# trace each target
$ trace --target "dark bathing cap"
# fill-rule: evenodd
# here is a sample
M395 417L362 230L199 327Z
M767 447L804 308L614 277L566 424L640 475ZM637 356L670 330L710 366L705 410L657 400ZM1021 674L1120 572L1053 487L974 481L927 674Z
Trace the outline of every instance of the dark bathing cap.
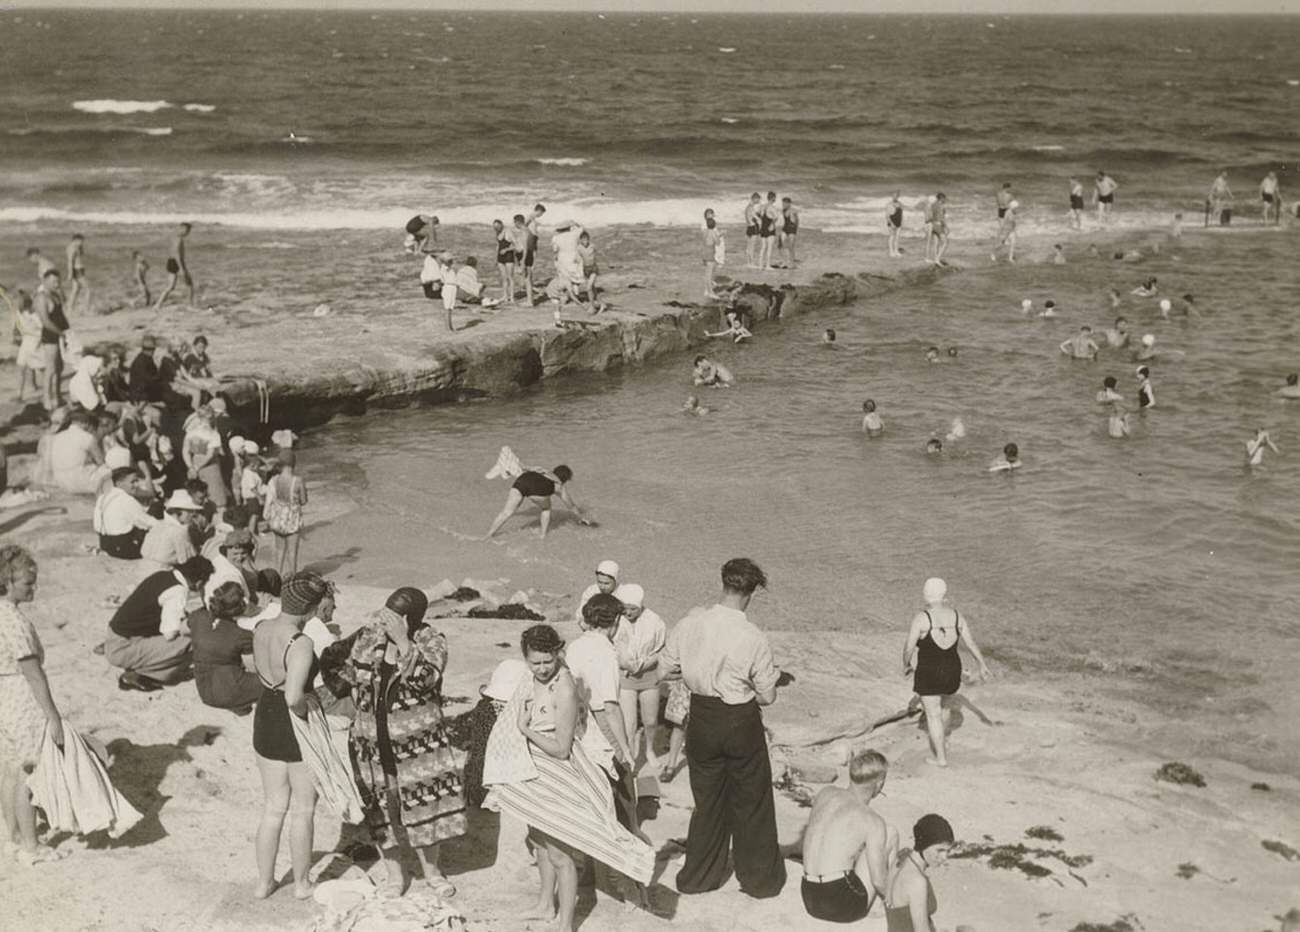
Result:
M955 840L953 830L949 822L938 814L930 813L921 817L914 825L914 849L919 852L924 852L927 848L939 844L952 844Z

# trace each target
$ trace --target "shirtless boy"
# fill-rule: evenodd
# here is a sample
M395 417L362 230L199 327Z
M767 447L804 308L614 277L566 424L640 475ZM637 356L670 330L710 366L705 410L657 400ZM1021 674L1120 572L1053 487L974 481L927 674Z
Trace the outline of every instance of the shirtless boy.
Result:
M1097 207L1097 217L1099 222L1105 223L1109 221L1114 205L1114 196L1119 184L1104 171L1098 171L1096 176L1093 200Z
M900 836L868 805L885 784L888 765L884 756L873 750L863 750L854 754L850 761L848 787L826 787L816 796L802 842L804 876L801 886L801 895L808 914L814 918L837 923L858 922L867 916L877 896L883 896L889 879L889 866L897 857Z
M757 268L761 242L760 237L761 226L760 217L762 210L762 197L758 192L754 192L744 210L744 217L746 232L746 255L748 268Z
M991 254L992 262L997 263L1001 248L1005 245L1008 251L1008 262L1015 264L1015 250L1017 238L1017 211L1020 203L1011 199L1005 208L999 208L999 227L997 237L997 241Z
M66 309L69 314L74 310L79 296L85 294L85 305L87 312L92 309L91 289L86 278L84 248L84 235L76 232L71 238L66 248L67 274L72 286Z
M1077 335L1062 342L1059 347L1061 353L1066 355L1073 359L1094 361L1100 349L1093 339L1091 325L1082 325Z
M781 220L781 212L777 204L777 196L775 192L769 191L767 197L767 202L761 209L759 213L760 229L760 244L759 265L761 270L768 271L772 269L772 260L777 240L778 225Z
M188 303L193 307L195 295L193 280L187 264L185 246L185 241L192 228L190 223L181 223L177 233L172 240L166 266L169 277L168 283L154 306L155 311L160 309L167 299L176 288L179 280L184 280L188 294Z
M143 307L149 307L151 303L151 294L148 286L147 279L149 264L139 251L132 251L132 278L142 291Z

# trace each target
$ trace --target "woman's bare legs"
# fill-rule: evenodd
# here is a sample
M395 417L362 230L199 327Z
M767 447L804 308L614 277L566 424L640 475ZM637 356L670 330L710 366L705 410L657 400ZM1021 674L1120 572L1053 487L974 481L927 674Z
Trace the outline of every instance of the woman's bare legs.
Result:
M633 762L634 767L637 754L637 745L636 732L638 717L638 694L636 690L623 688L619 693L619 702L626 734L632 746Z
M532 843L539 872L539 895L535 907L519 917L526 920L533 919L549 921L555 919L556 872L548 853L549 838L531 827L527 836Z
M310 768L303 762L287 764L288 778L291 789L290 814L290 843L295 898L308 899L312 894L312 885L308 877L312 863L312 852L314 833L314 811L316 800L316 791Z
M545 538L549 529L551 519L552 511L548 504L541 512L540 517L540 536L543 540Z
M645 757L648 766L657 769L659 764L659 760L655 751L655 740L657 735L660 700L660 693L658 687L651 689L644 689L639 691L638 697L641 721L645 737Z
M436 843L415 849L421 864L425 881L436 894L446 897L455 896L455 886L446 877L440 867L440 858L439 845Z
M493 536L500 528L519 508L523 500L522 494L516 489L512 488L508 494L507 502L502 510L494 520L487 533L485 539Z
M578 871L573 852L566 846L552 839L548 839L547 852L553 865L556 877L557 903L557 912L555 926L559 932L571 932L574 928L574 916L576 905L578 881Z
M261 899L268 897L276 888L275 869L282 826L289 807L291 791L287 763L269 760L257 754L257 763L264 790L264 805L256 836L255 846L258 871L258 883L254 891L255 897Z
M931 761L939 766L947 767L946 750L946 740L945 729L948 712L943 706L943 696L920 696L924 714L925 721L933 754Z
M301 538L301 531L287 536L285 542L286 548L289 553L290 571L290 575L296 574L298 570L298 565L299 549Z

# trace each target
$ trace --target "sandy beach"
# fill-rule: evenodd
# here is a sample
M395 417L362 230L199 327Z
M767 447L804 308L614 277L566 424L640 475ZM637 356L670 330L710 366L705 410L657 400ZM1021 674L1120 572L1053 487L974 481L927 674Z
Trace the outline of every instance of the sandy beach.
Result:
M1223 760L1211 742L1183 761L1205 777L1203 788L1157 781L1167 733L1185 730L1187 711L1153 709L1099 693L1087 671L1044 673L1020 669L986 644L999 678L961 691L969 701L952 741L953 767L942 772L924 763L927 742L913 717L864 734L871 723L907 707L911 682L897 673L901 640L847 631L771 631L778 664L795 678L766 712L776 774L790 774L777 798L781 841L796 848L808 798L843 761L847 747L873 746L889 758L892 770L878 811L905 833L917 816L940 806L968 850L935 874L940 929L1126 932L1263 930L1295 904L1300 870L1300 779ZM115 784L146 816L122 840L63 841L73 856L32 870L5 864L0 884L11 928L308 930L319 910L282 893L263 903L252 900L252 835L261 798L251 747L251 720L203 707L189 684L148 695L117 691L112 670L91 650L103 638L110 597L126 594L128 571L91 552L90 501L60 496L0 515L3 536L31 548L41 565L41 592L30 610L45 643L53 691L67 720L108 745ZM205 332L218 372L270 376L356 365L396 369L448 346L553 330L550 307L456 316L464 329L448 335L416 287L414 260L393 256L391 238L357 236L341 244L342 261L309 299L277 289L245 233L213 229L195 240L192 263L200 283L199 309L126 310L72 320L83 341L136 343L144 331L179 339ZM669 785L646 831L662 850L651 914L629 910L605 893L579 905L583 930L816 928L799 902L797 862L781 897L757 903L741 895L733 882L713 895L678 897L670 882L680 862L667 842L684 836L692 799L684 773ZM695 236L689 231L617 227L600 235L613 309L599 316L599 326L622 331L675 303L698 304ZM520 827L484 817L443 855L469 929L520 930L515 914L532 900L536 877L523 852ZM826 273L896 277L923 274L920 262L883 259L882 238L811 232L802 242L808 260L798 271L763 274L727 267L737 279L806 287ZM445 618L451 654L444 690L451 713L469 710L496 661L517 652L519 622ZM475 550L447 535L432 534L423 558L430 575L410 582L428 589L448 576L513 577L518 567L492 547ZM320 563L343 585L337 618L347 632L381 605L386 592L368 585L342 560ZM577 633L569 618L578 588L515 578L501 583L506 592L525 584L566 639ZM326 487L313 500L311 519L328 540L348 539L353 502ZM89 232L103 261L121 269L134 237L120 229ZM276 233L286 263L322 261L309 237ZM442 234L455 253L485 255L483 230L453 227ZM6 438L13 476L23 474L13 455L34 448L35 427L19 425ZM338 819L318 809L316 846L323 862L337 835ZM954 266L988 264L984 243L954 244ZM0 236L0 253L13 258L37 231L25 229ZM1029 263L1046 260L1051 243L1031 241L1021 252ZM98 300L112 306L126 299L121 282L102 288ZM705 588L680 597L706 605L717 594ZM383 544L364 535L353 542L364 551ZM1073 251L1107 238L1089 235L1072 244ZM1164 236L1124 234L1135 245ZM0 279L17 277L9 257ZM864 927L885 928L878 912ZM307 566L322 555L307 546ZM1260 727L1243 714L1242 729Z

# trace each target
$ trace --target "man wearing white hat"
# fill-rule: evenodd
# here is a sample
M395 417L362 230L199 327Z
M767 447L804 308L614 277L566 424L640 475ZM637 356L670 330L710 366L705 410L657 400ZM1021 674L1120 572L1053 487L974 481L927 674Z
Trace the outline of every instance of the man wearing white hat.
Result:
M622 584L612 594L623 604L623 613L614 636L614 645L618 654L620 670L620 702L625 726L635 759L639 742L637 735L638 710L645 734L645 753L647 766L657 773L660 765L654 749L659 712L660 694L658 671L659 658L666 641L666 624L657 613L644 607L645 596L643 587L637 584Z
M202 509L193 499L189 492L183 489L175 490L164 505L164 518L148 530L141 547L141 557L149 573L176 566L195 556L196 552L189 530L190 525Z
M597 593L612 594L617 586L620 569L619 564L612 560L602 560L595 570L595 582L587 587L580 596L574 615L574 622L582 623L583 618L582 611L587 602Z

